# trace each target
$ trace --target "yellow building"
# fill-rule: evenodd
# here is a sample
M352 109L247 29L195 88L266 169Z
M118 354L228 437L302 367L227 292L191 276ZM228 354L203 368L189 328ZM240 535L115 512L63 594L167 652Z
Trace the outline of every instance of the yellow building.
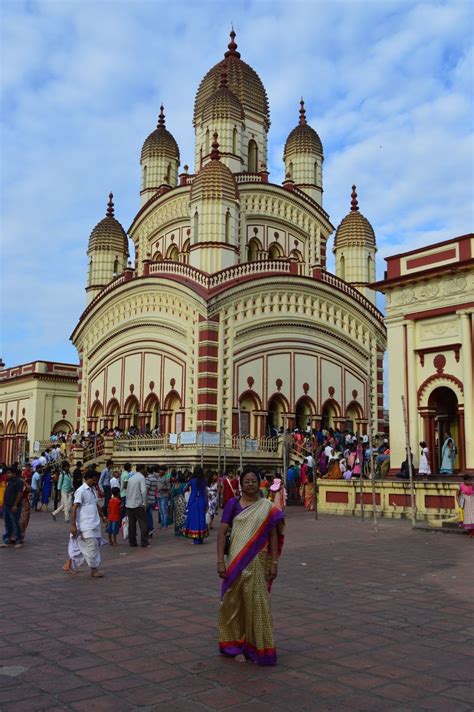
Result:
M385 328L370 285L375 279L375 234L367 219L360 214L354 187L351 208L335 234L336 276L326 271L326 249L333 227L323 205L323 147L317 132L308 125L302 101L297 124L286 140L283 158L286 178L282 186L271 182L267 168L267 145L270 117L267 93L257 73L240 58L233 31L225 56L207 72L198 89L194 105L195 173L179 172L180 151L166 124L162 106L156 128L145 140L140 157L141 173L140 207L128 231L134 247L135 264L128 263L128 236L115 216L111 195L106 216L91 232L88 249L87 306L71 336L80 356L79 427L85 430L108 426L159 425L162 434L196 430L237 432L240 408L242 434L258 437L283 424L304 427L331 426L366 431L370 413L374 431L383 428L382 359L386 344Z
M52 432L72 432L76 421L78 365L41 361L34 362L0 370L0 462L12 463L17 460L23 460L24 456L33 451L34 442L48 441Z
M401 397L405 395L410 443L418 466L419 441L425 441L430 452L433 472L439 472L442 446L448 434L452 436L458 452L454 470L474 473L473 329L474 295L474 234L469 234L422 248L387 258L386 279L373 286L386 294L386 321L388 341L389 404L391 456L392 467L396 470L405 458L405 436Z

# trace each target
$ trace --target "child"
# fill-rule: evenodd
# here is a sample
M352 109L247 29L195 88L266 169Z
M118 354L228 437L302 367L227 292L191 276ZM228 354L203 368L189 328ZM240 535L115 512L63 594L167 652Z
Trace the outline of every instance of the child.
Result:
M117 534L119 533L120 525L120 512L121 508L120 489L119 487L113 487L111 491L112 496L108 504L108 511L107 513L108 525L106 530L108 535L110 546L117 546Z

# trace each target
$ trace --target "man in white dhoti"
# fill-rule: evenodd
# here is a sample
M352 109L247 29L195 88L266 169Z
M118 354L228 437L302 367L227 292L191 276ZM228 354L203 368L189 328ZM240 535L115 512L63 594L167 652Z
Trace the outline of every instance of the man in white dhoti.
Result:
M63 569L73 575L85 560L91 571L91 576L97 578L104 577L99 568L101 559L99 546L104 542L101 535L101 521L106 522L102 512L97 502L96 487L99 474L91 470L85 474L83 483L75 492L71 518L71 532L68 550L69 557Z

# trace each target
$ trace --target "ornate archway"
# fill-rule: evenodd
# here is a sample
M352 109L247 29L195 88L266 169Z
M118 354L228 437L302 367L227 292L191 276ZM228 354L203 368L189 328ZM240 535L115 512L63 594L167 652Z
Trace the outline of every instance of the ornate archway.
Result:
M295 424L300 430L305 431L312 421L316 414L316 407L314 401L309 396L305 395L299 398L295 406Z
M360 428L360 422L363 418L363 409L361 405L358 401L354 400L347 405L345 413L345 427L346 429L355 433L359 432Z
M164 407L161 414L162 420L162 424L161 429L163 434L174 433L178 433L182 432L184 428L184 411L182 407L182 403L180 394L176 390L172 389L168 393L164 401Z
M155 393L150 393L147 397L144 404L144 411L145 421L149 423L152 430L157 427L161 430L160 415L160 403L158 397Z
M69 421L63 419L56 422L53 427L52 432L56 434L57 433L64 433L68 434L73 433L74 429L72 425Z
M452 374L434 374L425 380L418 389L418 412L423 420L423 438L426 442L431 455L432 471L437 472L440 466L442 445L448 434L453 438L458 450L458 456L455 463L455 470L463 470L465 466L464 395L462 382Z
M267 435L273 435L273 430L275 427L278 431L283 427L284 421L284 415L290 412L290 407L287 398L282 393L276 392L269 398L267 406Z
M243 437L258 437L263 434L263 425L262 421L263 413L261 400L257 393L249 389L241 394L239 398L240 410L241 433ZM239 434L238 411L234 415L233 430L234 434Z
M332 398L326 400L321 409L321 423L322 427L326 429L330 428L334 428L338 426L338 422L341 417L341 410L340 406L338 402Z

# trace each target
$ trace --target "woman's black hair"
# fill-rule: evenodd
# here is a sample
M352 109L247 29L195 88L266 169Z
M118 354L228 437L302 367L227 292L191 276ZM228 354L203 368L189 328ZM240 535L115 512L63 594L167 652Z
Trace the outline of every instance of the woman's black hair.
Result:
M184 473L180 471L179 473L178 471L177 479L179 483L183 483L186 482L186 477Z
M204 475L203 468L200 466L196 466L194 469L193 473L193 477L197 479L198 480L202 480L204 479Z
M250 465L246 465L243 469L239 479L240 479L240 485L242 486L244 476L249 473L251 473L255 475L259 483L260 483L261 479L261 475L259 470L258 467Z

